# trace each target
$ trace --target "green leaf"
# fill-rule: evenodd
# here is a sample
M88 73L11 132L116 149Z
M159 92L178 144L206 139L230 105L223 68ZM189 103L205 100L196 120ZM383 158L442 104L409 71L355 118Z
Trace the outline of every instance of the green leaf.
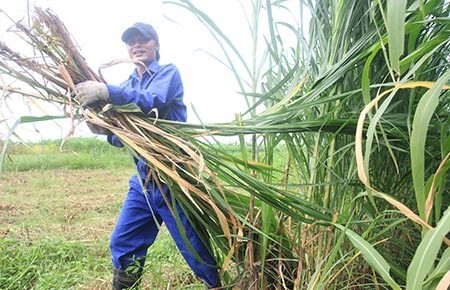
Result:
M450 78L450 70L440 78L438 80L433 87L426 92L420 100L415 113L412 127L411 142L411 150L410 157L411 155L412 172L415 194L420 217L425 221L425 201L427 197L424 184L425 176L425 146L428 129L432 116L438 106L440 97L443 87Z
M412 260L407 272L407 290L418 290L423 288L423 283L433 266L445 236L449 232L450 226L450 207L448 207L442 218L434 229L428 231L419 245ZM439 267L447 265L448 266L448 261L443 260ZM436 276L438 273L433 272ZM447 269L442 271L448 271L448 268Z
M343 226L338 224L333 225L342 230L347 236L354 246L360 250L364 258L382 278L390 285L392 289L401 289L400 287L394 280L389 273L390 265L376 249L369 243L361 237L356 233L349 229Z
M142 113L143 115L142 109L137 105L133 103L129 103L129 104L118 106L114 106L114 109L119 112L124 113Z
M405 20L406 8L407 0L389 0L387 4L387 23L386 23L388 35L390 63L392 68L400 75L400 67L399 62L400 58L404 51L405 27Z
M434 279L445 275L445 273L449 271L450 267L450 247L448 247L444 252L441 257L438 264L434 269L432 273L430 274L428 279L425 282L425 284Z

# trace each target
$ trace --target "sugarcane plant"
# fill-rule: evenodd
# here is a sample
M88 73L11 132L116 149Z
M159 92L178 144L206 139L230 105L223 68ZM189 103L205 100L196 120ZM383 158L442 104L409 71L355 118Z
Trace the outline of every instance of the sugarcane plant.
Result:
M341 289L347 287L375 287L419 289L440 287L444 290L448 284L448 217L449 196L445 177L448 166L448 136L449 4L444 1L299 1L251 1L247 16L254 54L251 60L242 60L236 45L207 14L191 1L167 1L192 12L218 40L228 67L235 76L250 107L238 121L242 126L251 125L255 128L255 138L250 147L254 154L243 154L244 159L251 155L257 161L272 164L277 148L281 146L287 151L284 179L261 174L259 178L294 191L298 196L326 209L333 215L331 227L325 227L317 218L312 224L296 223L268 203L257 208L251 203L248 211L254 213L253 222L264 231L254 233L257 243L249 243L248 265L257 268L255 277L261 288L267 285L267 277L277 277L276 289L286 287L280 269L286 269L284 264L274 271L266 261L274 257L270 252L277 248L270 238L275 234L279 237L282 230L288 232L289 248L294 253L297 272L293 271L293 288L310 289ZM298 39L294 45L286 47L283 41L293 35ZM268 28L261 32L259 27L265 24ZM264 132L257 128L272 129ZM311 19L302 20L309 14ZM361 254L365 261L358 259Z
M165 4L177 6L190 13L212 33L224 55L218 56L234 76L248 107L246 111L238 113L234 122L219 124L188 124L149 118L133 106L114 107L106 103L83 109L71 95L76 83L89 79L103 81L100 74L89 68L61 20L49 11L36 8L32 27L15 22L18 34L41 53L33 59L14 51L5 44L0 47L0 72L28 85L32 92L3 84L3 94L17 93L59 104L74 119L82 119L108 130L118 136L131 154L144 156L162 182L166 183L188 215L209 230L202 237L210 242L218 259L224 284L244 289L446 289L450 284L449 241L447 237L450 227L450 197L446 182L449 165L449 64L450 34L449 4L442 0L418 1L396 0L330 1L270 1L254 0L241 3L247 21L253 59L244 59L234 42L193 0L167 0ZM218 135L239 137L240 156L229 154L213 137Z

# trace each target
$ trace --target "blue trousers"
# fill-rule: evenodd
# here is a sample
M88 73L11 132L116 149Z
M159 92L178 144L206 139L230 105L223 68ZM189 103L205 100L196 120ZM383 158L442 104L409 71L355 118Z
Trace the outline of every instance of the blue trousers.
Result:
M179 206L177 204L176 208L185 232L186 233L182 234L171 210L174 207L168 207L158 186L153 184L149 184L149 189L147 194L144 193L140 184L139 185L131 179L130 183L130 187L122 208L114 230L111 236L110 247L112 257L112 261L114 268L124 270L138 259L143 267L148 249L154 242L159 230L159 225L164 223L175 242L178 249L196 276L197 276L209 285L213 286L218 284L219 279L215 259L201 240L196 232ZM170 194L168 188L163 184L161 188L167 199L170 200ZM189 241L192 248L190 249L183 239L183 234ZM192 253L193 248L201 259L197 259Z

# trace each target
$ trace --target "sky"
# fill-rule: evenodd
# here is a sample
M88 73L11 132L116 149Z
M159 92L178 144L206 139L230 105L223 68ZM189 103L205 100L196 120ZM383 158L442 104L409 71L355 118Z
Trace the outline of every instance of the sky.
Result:
M188 122L199 123L199 119L194 115L193 107L204 123L232 122L236 113L245 110L244 100L238 93L237 82L225 66L204 51L223 59L221 51L211 35L191 13L174 5L164 4L159 0L129 0L125 1L91 0L70 1L66 0L0 0L0 9L14 19L28 21L28 7L38 6L45 9L49 8L62 20L79 46L82 54L91 68L96 69L101 65L116 59L128 58L125 45L120 39L123 31L137 21L151 23L159 33L161 58L160 63L173 63L180 69L185 89L185 102L188 108ZM235 36L235 41L239 40L240 49L245 53L249 47L245 35L245 20L238 0L197 0L193 2L215 20L228 36ZM53 121L37 123L33 125L20 125L16 132L21 137L27 141L38 141L44 139L64 138L70 128L70 122L66 120L57 124ZM7 108L5 103L0 100L0 110L10 126L20 115L46 115L18 98ZM107 82L113 84L118 84L127 78L134 68L132 65L121 64L101 71ZM12 24L0 12L0 40L8 44L14 41L15 36L8 30ZM89 130L84 124L77 128L75 136L90 136ZM7 130L4 122L0 124L0 139L4 139ZM57 109L48 107L45 112L49 114Z

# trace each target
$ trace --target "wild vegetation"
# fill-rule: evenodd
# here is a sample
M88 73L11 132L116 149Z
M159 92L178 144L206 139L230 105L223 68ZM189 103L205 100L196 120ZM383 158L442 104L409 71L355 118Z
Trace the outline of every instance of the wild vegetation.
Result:
M64 152L58 150L62 140L50 140L29 144L10 144L0 180L0 289L18 290L29 289L111 289L112 271L109 249L109 238L126 192L128 177L134 170L128 155L123 151L111 146L104 141L90 138L71 138L66 143ZM148 264L143 279L144 289L203 289L202 283L194 277L178 252L168 232L163 228L147 258Z
M227 65L235 75L250 108L235 123L243 128L226 131L253 136L251 155L243 151L242 159L274 165L274 147L284 144L288 153L281 176L269 170L240 167L246 174L267 183L269 187L250 186L248 205L242 212L249 227L259 229L248 232L237 262L241 262L245 288L308 289L383 289L446 289L449 284L448 245L449 192L446 186L449 151L448 103L449 97L449 5L444 1L299 1L298 6L286 1L253 1L248 13L249 35L254 45L252 59L242 59L234 41L222 31L206 13L200 10L190 1L166 1L190 11L214 34L223 49ZM289 32L297 38L295 45L286 46L283 41ZM311 17L307 30L302 19L309 12ZM270 186L284 190L280 194Z
M122 138L132 152L144 155L192 216L207 226L221 266L224 283L243 289L446 289L450 284L450 242L447 236L450 228L450 197L447 185L450 147L449 126L450 33L449 4L442 0L330 1L250 1L247 13L249 37L252 41L253 58L244 60L231 37L224 34L207 13L188 0L164 1L190 12L209 29L223 50L223 62L235 76L249 109L238 115L233 124L181 124L143 119L134 108L115 108L121 119L115 122L102 110L84 112L86 119L110 130ZM209 139L200 139L199 135L239 136L239 155L231 154ZM302 20L305 15L311 15L308 28ZM287 37L295 42L284 43Z

